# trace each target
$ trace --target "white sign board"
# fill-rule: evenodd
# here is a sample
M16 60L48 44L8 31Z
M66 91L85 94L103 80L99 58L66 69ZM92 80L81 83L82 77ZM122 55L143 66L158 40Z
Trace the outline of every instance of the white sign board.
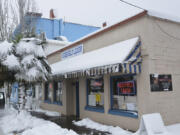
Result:
M152 114L147 114L143 115L141 119L140 126L139 130L135 133L132 135L173 135L169 133L166 128L162 119L161 115L158 113L154 113Z
M67 58L73 57L79 55L83 53L83 44L82 44L80 45L79 45L64 51L61 53L61 59L63 60Z

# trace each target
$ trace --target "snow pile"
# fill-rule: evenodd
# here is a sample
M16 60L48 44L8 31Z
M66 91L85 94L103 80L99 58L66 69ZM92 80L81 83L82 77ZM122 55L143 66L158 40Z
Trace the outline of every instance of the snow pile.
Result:
M9 110L5 117L4 115L0 120L0 126L4 133L8 135L12 134L14 132L21 132L21 135L52 135L53 132L53 135L77 135L74 131L66 129L64 129L52 122L41 119L34 117L31 116L28 112L22 111L18 114L18 112L14 110L15 111Z
M94 67L98 67L103 66L116 64L121 63L125 62L124 61L131 51L135 46L139 39L139 37L136 37L131 39L116 43L112 45L93 51L77 56L61 61L51 65L53 75L54 74L61 74L65 73L70 72L81 70L86 70Z
M78 121L77 122L73 121L74 124L78 126L85 126L87 128L94 129L104 132L108 132L112 134L113 135L132 135L132 133L128 131L124 130L121 128L117 126L116 127L104 125L98 123L93 121L88 118L85 118L85 119Z
M117 126L116 127L104 125L93 121L88 118L86 118L76 122L77 121L73 121L73 123L77 126L85 126L87 128L98 130L104 132L108 132L113 135L147 135L147 130L150 131L152 128L155 132L156 130L155 134L172 135L179 135L180 131L180 124L176 124L164 127L164 129L160 126L156 123L162 123L162 119L160 119L156 117L155 120L149 119L147 119L146 124L148 121L149 125L148 126L146 125L147 126L143 125L143 126L141 125L145 122L141 123L140 128L136 133L134 133L124 130L121 128ZM163 133L159 132L159 131L163 130L167 131L167 133ZM148 129L144 129L144 128L148 128ZM147 114L150 115L152 114ZM142 119L144 116L143 114L143 116Z
M54 117L58 117L62 115L58 112L51 111L45 110L39 108L39 109L34 110L34 112L38 112L43 113L48 116Z
M167 126L167 130L174 135L179 135L180 133L180 124L175 124L173 125Z

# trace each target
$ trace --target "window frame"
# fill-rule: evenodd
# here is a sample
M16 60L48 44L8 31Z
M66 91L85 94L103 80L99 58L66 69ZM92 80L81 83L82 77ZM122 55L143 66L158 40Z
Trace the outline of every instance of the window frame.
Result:
M56 97L56 91L57 89L55 91L55 83L57 83L57 87L58 87L58 82L63 83L63 81L54 81L53 84L53 104L59 105L62 106L63 105L62 100L61 98L61 101L55 101ZM63 96L62 95L62 97L63 97Z
M126 116L124 117L138 118L138 111L131 111L133 112L129 111L128 111L120 109L113 109L113 79L122 77L123 76L135 76L138 74L121 74L123 75L110 76L110 108L108 112L110 114L115 115ZM135 90L136 88L136 92L135 96L137 96L137 80L136 82L136 86ZM137 115L135 114L133 113L137 113ZM129 81L131 81L130 79ZM129 96L131 96L130 94Z
M104 104L103 107L95 107L87 105L89 104L88 100L89 102L88 92L89 94L88 80L92 78L86 78L86 105L84 109L88 111L92 111L97 112L104 113ZM103 82L103 93L104 91L104 76L102 76Z
M51 104L51 99L48 98L49 92L49 82L45 82L44 87L44 102L47 103ZM47 89L46 87L47 84Z

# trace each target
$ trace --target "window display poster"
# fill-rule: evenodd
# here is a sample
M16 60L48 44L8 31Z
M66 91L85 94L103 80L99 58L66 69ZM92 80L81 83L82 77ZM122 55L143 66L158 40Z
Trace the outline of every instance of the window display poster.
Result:
M93 90L102 90L103 88L103 80L101 79L91 79L90 82L90 88Z
M171 75L167 74L168 75L160 74L150 74L150 81L151 91L172 91L172 80Z
M118 82L117 85L118 90L117 88L118 92L117 91L118 95L125 95L123 96L128 95L135 95L136 93L134 83L134 81L127 81L125 82Z

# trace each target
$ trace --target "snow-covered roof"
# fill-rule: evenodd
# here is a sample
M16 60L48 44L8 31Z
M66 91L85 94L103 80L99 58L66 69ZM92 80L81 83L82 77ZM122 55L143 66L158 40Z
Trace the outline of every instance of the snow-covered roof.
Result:
M180 23L180 17L179 16L171 15L170 14L157 11L152 10L148 10L148 15L159 18L164 19L171 21Z
M77 56L61 61L51 65L52 71L52 72L54 75L58 74L62 74L76 71L89 69L94 67L98 67L115 64L122 63L126 60L127 57L135 46L139 40L139 37L137 37L125 41L119 42L97 50L93 51Z
M139 17L145 15L147 11L141 10L136 14L133 14L133 15L127 18L122 19L118 21L118 22L113 24L106 27L104 27L100 29L85 36L84 36L81 38L69 44L68 46L72 46L78 44L82 41L91 37L102 32L104 32L116 26L117 25L123 24L125 21L125 23L129 21L131 20L129 19L136 19L134 18ZM58 50L48 55L51 55L59 51L61 51L62 48Z
M148 15L159 18L164 19L175 22L180 22L180 13L179 15L180 9L179 10L180 1L178 0L172 0L174 1L166 0L123 0L127 5L131 5L132 7L136 7L140 9L143 9L148 11Z
M64 44L69 44L72 43L66 40L62 41L58 40L46 39L46 42L50 44L55 44L59 45ZM62 35L61 37L63 37ZM65 36L64 38L66 38Z
M65 47L69 45L71 43L67 41L52 40L48 39L46 40L47 42L47 46L45 48L45 52L46 56L47 56Z

